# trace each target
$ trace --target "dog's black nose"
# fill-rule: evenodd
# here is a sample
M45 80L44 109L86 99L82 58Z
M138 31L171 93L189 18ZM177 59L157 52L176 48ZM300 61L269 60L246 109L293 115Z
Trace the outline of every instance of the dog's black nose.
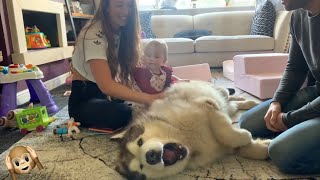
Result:
M161 160L161 153L162 155L161 151L149 150L146 154L146 160L148 164L153 165L159 163Z

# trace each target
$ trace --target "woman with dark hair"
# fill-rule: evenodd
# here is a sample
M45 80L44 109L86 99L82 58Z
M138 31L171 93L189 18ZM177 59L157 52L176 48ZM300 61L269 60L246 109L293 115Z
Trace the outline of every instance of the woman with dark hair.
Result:
M140 26L136 4L136 0L101 0L100 5L94 17L81 31L78 37L72 59L73 75L72 88L72 92L69 99L69 116L74 118L84 126L89 127L118 129L128 124L131 119L131 107L123 101L131 101L145 104L149 104L154 100L162 97L162 94L158 94L152 95L132 90L132 74L139 62L140 50L139 45L140 41Z

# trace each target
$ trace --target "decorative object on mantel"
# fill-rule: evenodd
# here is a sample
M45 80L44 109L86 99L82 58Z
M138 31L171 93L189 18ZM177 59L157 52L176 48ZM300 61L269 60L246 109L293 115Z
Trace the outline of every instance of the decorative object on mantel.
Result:
M51 47L50 41L48 40L46 35L37 28L37 26L32 27L34 28L27 27L25 28L26 36L27 48L30 49L40 49L47 48Z
M75 13L79 13L83 14L83 11L80 5L80 2L77 0L72 0L71 2L71 6L70 7L72 12Z

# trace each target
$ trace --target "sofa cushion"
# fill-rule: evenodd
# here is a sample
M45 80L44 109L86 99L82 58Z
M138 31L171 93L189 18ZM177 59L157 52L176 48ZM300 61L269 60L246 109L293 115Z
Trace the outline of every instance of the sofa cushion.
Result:
M154 38L156 37L152 30L151 25L151 16L152 16L151 12L140 12L139 14L141 29L141 31L145 33L145 38Z
M165 41L168 47L168 53L171 54L178 54L189 53L193 53L194 51L194 42L192 39L184 38L158 38ZM146 44L152 40L153 39L144 39L143 38L142 43L143 48L144 48Z
M256 11L260 10L262 8L266 1L269 1L274 5L276 12L280 11L284 11L285 9L283 5L282 4L282 0L256 0L256 8L255 6Z
M175 34L184 30L189 30L193 29L193 16L187 15L158 15L156 16L152 16L152 28L157 38L173 38Z
M249 35L253 16L254 16L255 12L253 11L230 11L226 12L217 12L200 14L196 15L193 17L194 23L194 29L205 29L210 30L213 34L214 35L224 36L243 35Z
M274 39L270 37L266 36L256 35L241 35L237 36L207 36L201 37L196 40L195 41L195 51L198 52L215 52L246 51L252 51L273 50L274 48Z
M212 32L208 30L202 30L199 29L195 30L187 30L179 32L174 35L174 38L188 38L194 40L198 38L203 36L207 36L212 35Z
M251 28L251 34L254 35L263 35L273 37L274 24L275 22L276 17L276 13L274 5L268 0L269 1L266 1L262 8L260 10L256 11L255 16L254 16Z

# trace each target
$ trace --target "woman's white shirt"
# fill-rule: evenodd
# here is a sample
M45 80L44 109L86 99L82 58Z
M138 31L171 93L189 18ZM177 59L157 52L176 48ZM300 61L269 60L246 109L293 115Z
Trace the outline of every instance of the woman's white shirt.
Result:
M77 70L83 77L90 81L95 82L96 82L92 74L89 63L88 63L90 60L97 59L107 60L107 53L108 43L106 38L102 30L101 26L101 22L96 22L90 26L89 29L85 29L80 32L77 38L78 38L72 58L72 62L73 68ZM115 43L117 46L116 51L116 55L118 52L120 41L120 37L116 34L114 38L115 39Z

